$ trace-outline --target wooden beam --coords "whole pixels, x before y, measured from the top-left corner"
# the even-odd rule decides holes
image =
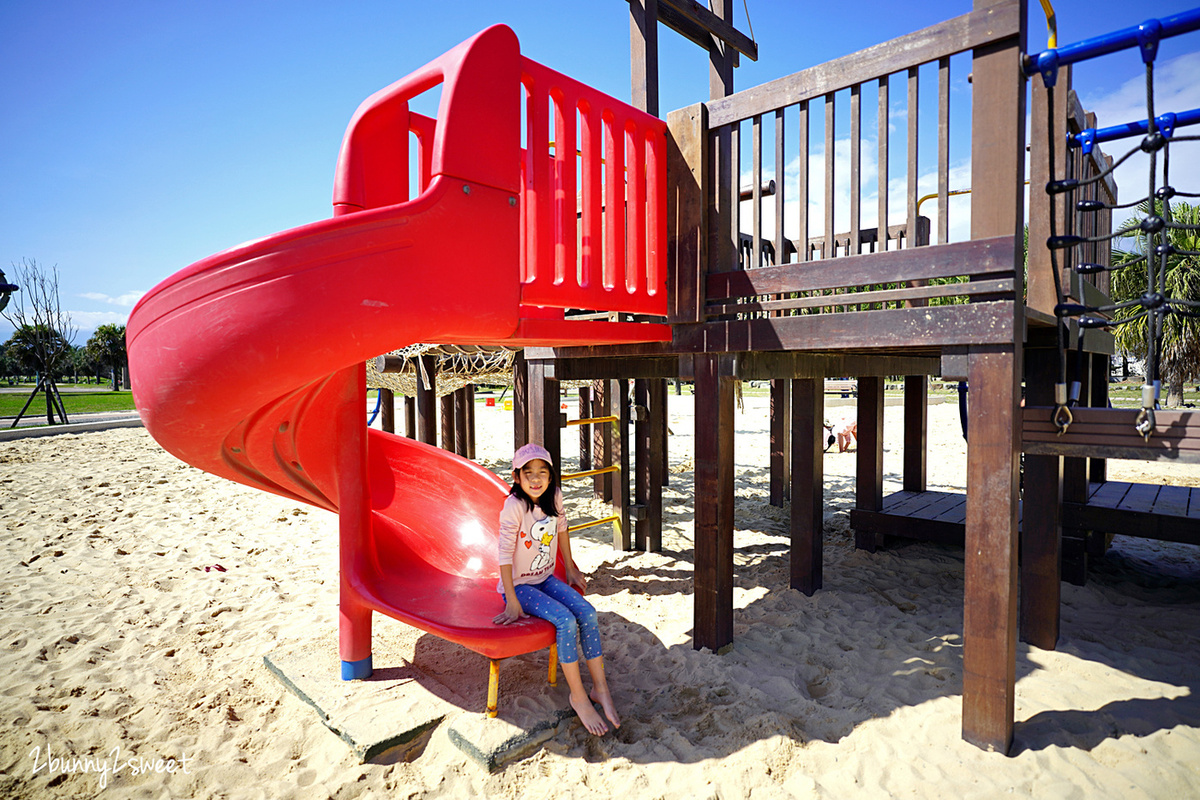
[[[659,113],[659,75],[657,30],[658,26],[658,0],[629,0],[630,14],[630,28],[632,105],[656,117]]]
[[[903,455],[903,487],[904,491],[921,492],[926,490],[927,467],[928,381],[926,374],[906,375],[904,381],[904,432]]]
[[[758,61],[757,44],[739,31],[724,19],[693,0],[660,0],[658,11],[659,20],[686,38],[707,49],[713,45],[712,37],[716,37],[742,55],[753,61]]]
[[[742,271],[729,271],[710,274],[706,280],[705,294],[709,301],[768,294],[817,291],[842,287],[894,283],[910,280],[966,276],[977,278],[1013,276],[1017,248],[1011,235],[950,244],[933,248],[908,248],[884,253],[862,254],[819,263],[793,264]]]
[[[824,405],[823,380],[814,378],[792,380],[790,421],[791,431],[791,519],[790,586],[810,596],[823,586],[823,473]]]
[[[772,379],[770,389],[770,421],[769,425],[770,447],[770,504],[777,507],[783,507],[786,500],[790,497],[791,469],[791,454],[790,436],[792,424],[791,381],[787,379]]]
[[[707,354],[695,357],[693,368],[695,379],[695,500],[694,571],[695,609],[693,644],[694,649],[708,648],[715,652],[733,641],[733,613],[734,397],[732,380],[721,374],[721,356]]]
[[[417,373],[417,390],[416,403],[417,425],[417,439],[422,442],[436,446],[437,442],[436,380],[437,370],[437,357],[432,355],[420,356]]]
[[[1019,629],[1021,640],[1046,650],[1054,650],[1059,637],[1061,594],[1061,565],[1062,459],[1057,456],[1025,454],[1021,543]],[[1054,386],[1058,378],[1058,352],[1056,347],[1028,347],[1025,352],[1026,402],[1033,405],[1048,405],[1054,402]]]
[[[882,378],[859,376],[858,382],[857,437],[855,500],[855,508],[878,513],[883,507],[884,386]],[[855,531],[855,548],[875,552],[882,543],[882,537],[877,534],[863,531]]]
[[[760,350],[810,350],[819,341],[822,350],[833,351],[850,349],[873,350],[896,348],[940,347],[954,345],[1006,343],[1013,341],[1014,303],[1010,301],[994,301],[971,304],[908,309],[894,309],[713,322],[676,327],[674,345],[679,352],[730,352]]]

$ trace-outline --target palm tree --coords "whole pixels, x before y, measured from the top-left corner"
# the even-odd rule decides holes
[[[108,367],[112,377],[112,391],[118,391],[121,371],[126,360],[125,337],[126,330],[124,325],[104,324],[98,327],[86,344],[86,350],[95,361]]]
[[[1163,230],[1162,237],[1176,252],[1167,256],[1162,280],[1165,288],[1162,292],[1168,300],[1200,302],[1200,206],[1174,200],[1170,205],[1170,222],[1183,227],[1170,227]],[[1176,305],[1162,317],[1158,358],[1160,374],[1168,389],[1166,406],[1173,407],[1181,406],[1184,384],[1200,375],[1200,317],[1189,315],[1197,313],[1197,309]],[[1145,257],[1150,246],[1150,236],[1138,229],[1121,238],[1134,240],[1132,250],[1113,249],[1112,256],[1113,265],[1129,264],[1112,272],[1111,295],[1114,303],[1133,301],[1159,290],[1157,286],[1148,291]],[[1155,317],[1151,313],[1132,320],[1146,310],[1140,303],[1114,311],[1114,320],[1132,319],[1114,329],[1117,347],[1134,358],[1147,359],[1149,352],[1148,326]],[[1149,202],[1143,202],[1137,208],[1143,217],[1149,216]],[[1164,209],[1162,201],[1155,201],[1155,213],[1161,216]],[[1157,269],[1162,263],[1161,258],[1150,252]]]

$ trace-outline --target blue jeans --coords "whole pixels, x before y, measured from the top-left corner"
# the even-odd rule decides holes
[[[596,609],[574,589],[553,574],[539,584],[521,584],[514,587],[516,596],[525,612],[554,623],[557,633],[557,652],[559,661],[566,663],[578,662],[579,657],[577,641],[582,634],[582,648],[585,659],[590,660],[602,655]]]

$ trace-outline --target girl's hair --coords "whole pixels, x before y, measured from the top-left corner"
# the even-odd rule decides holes
[[[513,484],[510,494],[523,500],[529,510],[532,510],[535,506],[540,507],[547,516],[557,516],[561,513],[556,504],[556,500],[558,493],[558,478],[553,465],[547,463],[550,477],[546,489],[536,501],[525,492],[520,485],[519,478],[519,469],[513,470]]]

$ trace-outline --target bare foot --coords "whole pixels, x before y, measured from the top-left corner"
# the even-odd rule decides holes
[[[603,735],[608,729],[592,704],[590,698],[586,696],[577,701],[573,692],[569,697],[571,706],[576,712],[585,728],[594,735]]]
[[[599,703],[604,711],[605,715],[612,724],[614,728],[619,728],[621,724],[620,719],[610,693],[606,691],[602,692],[593,689],[589,696],[592,701]]]

